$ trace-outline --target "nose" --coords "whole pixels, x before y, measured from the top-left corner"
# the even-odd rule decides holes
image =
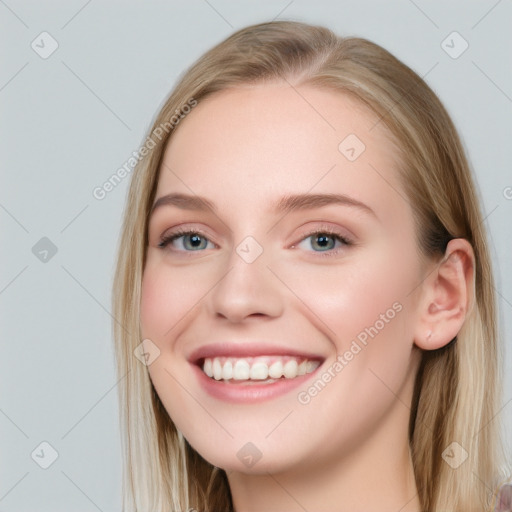
[[[227,260],[227,264],[222,267],[222,273],[217,284],[209,295],[208,305],[212,314],[217,317],[221,317],[233,323],[241,322],[249,317],[277,317],[282,314],[284,307],[284,292],[282,284],[268,267],[269,259],[265,250],[253,261],[245,256],[243,252],[238,252],[234,249]]]

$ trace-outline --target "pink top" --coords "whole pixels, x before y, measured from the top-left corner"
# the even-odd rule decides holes
[[[495,505],[494,512],[512,512],[512,484],[507,483],[501,486],[499,490]]]

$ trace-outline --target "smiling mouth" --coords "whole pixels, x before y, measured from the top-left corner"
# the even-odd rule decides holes
[[[255,383],[262,384],[270,384],[280,379],[289,380],[314,372],[322,362],[317,359],[309,359],[304,357],[267,355],[269,356],[242,357],[210,357],[199,360],[197,364],[207,376],[214,380],[227,382],[233,384]]]

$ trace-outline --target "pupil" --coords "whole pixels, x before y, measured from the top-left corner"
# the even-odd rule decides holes
[[[200,245],[200,237],[196,235],[193,235],[191,236],[192,244],[195,248],[199,243]]]
[[[316,243],[322,248],[327,248],[325,247],[329,245],[329,238],[331,238],[331,236],[329,235],[320,235],[316,237],[318,242]]]

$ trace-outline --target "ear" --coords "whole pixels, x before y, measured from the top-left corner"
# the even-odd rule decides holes
[[[456,337],[474,303],[474,288],[475,258],[471,244],[465,239],[458,238],[450,241],[447,246],[443,259],[434,265],[427,277],[422,284],[422,292],[418,307],[419,320],[417,324],[414,340],[416,345],[425,350],[435,350],[448,344]]]

